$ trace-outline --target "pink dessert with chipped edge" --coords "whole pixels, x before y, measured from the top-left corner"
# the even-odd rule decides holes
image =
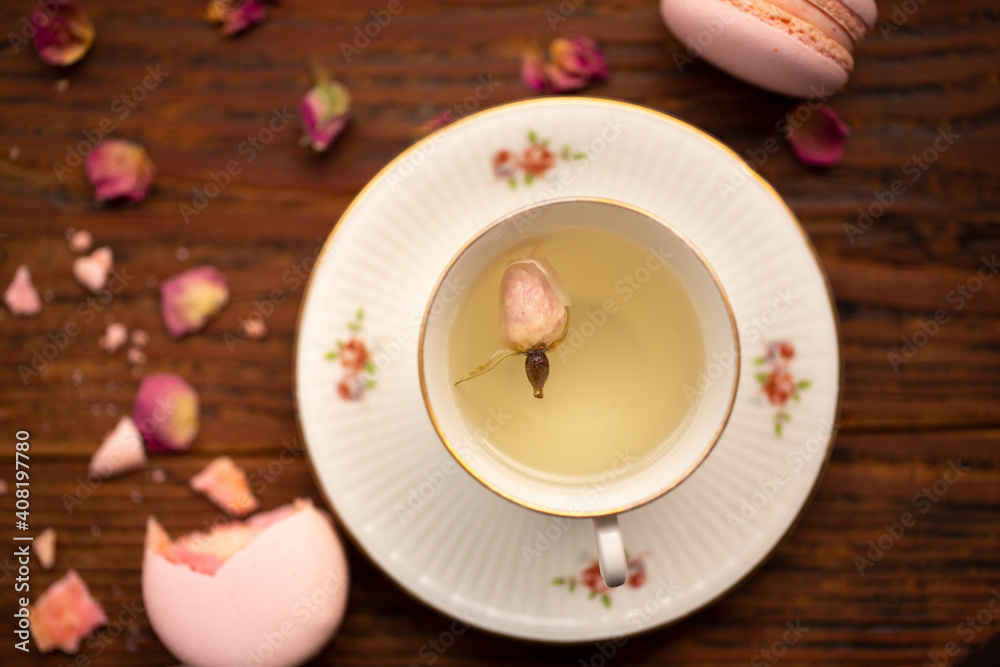
[[[666,24],[689,50],[734,76],[765,89],[788,96],[825,98],[843,88],[854,69],[854,50],[877,20],[877,8],[873,0],[661,0],[661,13]]]

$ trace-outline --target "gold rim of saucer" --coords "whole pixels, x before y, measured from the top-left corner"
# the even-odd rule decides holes
[[[495,493],[520,506],[550,515],[574,518],[592,518],[622,513],[639,507],[655,500],[675,488],[690,476],[704,461],[720,439],[730,418],[737,393],[741,371],[741,353],[737,325],[731,303],[719,277],[702,252],[681,232],[668,222],[638,206],[604,197],[581,196],[570,196],[549,199],[520,207],[487,224],[461,247],[446,265],[434,286],[422,317],[417,349],[419,380],[423,402],[438,437],[456,461],[475,479]],[[713,284],[724,304],[732,335],[735,371],[724,418],[709,441],[692,464],[669,484],[638,500],[614,508],[582,511],[556,510],[531,502],[493,484],[476,471],[452,444],[443,429],[431,404],[425,375],[424,348],[427,325],[431,310],[449,272],[473,245],[498,226],[525,213],[549,206],[580,202],[610,206],[631,211],[662,227],[675,236],[697,259],[710,275]]]
[[[345,209],[325,241],[303,290],[302,304],[296,319],[296,334],[293,344],[293,362],[298,359],[299,341],[303,316],[315,275],[315,270],[326,256],[341,229],[340,223],[348,218],[364,201],[393,168],[402,163],[412,152],[420,150],[446,132],[484,116],[504,112],[512,108],[539,105],[602,105],[644,114],[693,133],[745,168],[744,172],[778,203],[793,222],[820,273],[825,289],[834,327],[839,363],[837,375],[837,397],[833,412],[834,423],[819,470],[796,515],[764,556],[741,577],[709,599],[687,612],[640,631],[628,633],[629,637],[645,635],[678,623],[712,606],[759,571],[804,517],[824,477],[831,458],[844,394],[844,363],[840,320],[833,291],[818,252],[798,218],[774,187],[748,165],[744,159],[731,148],[704,130],[662,111],[634,103],[592,96],[522,99],[471,114],[433,132],[411,144],[377,172]],[[298,377],[297,364],[293,363],[292,391],[297,430],[304,446],[306,463],[317,490],[347,538],[372,564],[408,597],[443,614],[454,617],[450,611],[420,596],[386,570],[354,533],[339,512],[321,481],[306,435],[298,398]],[[465,618],[469,624],[490,635],[543,645],[587,643],[613,637],[597,634],[583,639],[561,640],[525,638],[496,630]]]

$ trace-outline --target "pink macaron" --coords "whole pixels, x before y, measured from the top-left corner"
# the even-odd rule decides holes
[[[873,27],[877,19],[877,9],[874,0],[661,0],[661,14],[668,27],[686,47],[689,57],[702,57],[730,74],[767,90],[795,97],[826,97],[843,88],[854,68],[854,48]]]

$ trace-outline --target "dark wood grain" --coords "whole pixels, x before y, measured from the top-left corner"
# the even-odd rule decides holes
[[[383,1],[335,3],[288,0],[270,8],[267,22],[239,39],[225,39],[202,23],[203,0],[85,1],[100,33],[92,53],[65,74],[41,65],[31,47],[0,46],[0,233],[0,286],[6,287],[18,263],[30,264],[36,285],[52,297],[37,319],[0,318],[0,479],[12,480],[12,435],[20,428],[32,432],[33,526],[55,526],[60,542],[54,571],[33,570],[32,590],[41,590],[70,566],[79,570],[112,615],[141,596],[139,581],[143,524],[148,513],[165,514],[175,532],[200,528],[218,512],[186,485],[190,477],[215,455],[229,453],[251,472],[268,465],[286,445],[298,445],[291,384],[292,345],[303,288],[282,281],[285,273],[309,257],[360,188],[413,139],[413,129],[439,110],[461,102],[484,75],[500,84],[484,107],[529,96],[518,80],[518,52],[524,43],[553,37],[544,11],[560,4],[521,0],[411,2],[348,64],[339,48]],[[966,644],[956,626],[985,606],[1000,581],[1000,280],[991,281],[958,311],[947,295],[1000,250],[1000,13],[993,0],[879,3],[884,28],[900,17],[894,6],[920,6],[891,32],[874,32],[860,49],[850,87],[829,102],[853,129],[844,163],[829,171],[799,166],[774,127],[792,103],[735,81],[700,61],[678,72],[671,57],[681,46],[662,26],[654,0],[585,0],[556,31],[593,34],[606,47],[614,72],[612,81],[590,92],[659,108],[707,130],[747,157],[773,136],[783,147],[758,167],[800,217],[830,277],[841,317],[846,375],[839,435],[827,473],[803,519],[761,570],[717,604],[678,625],[629,640],[609,665],[770,665],[761,652],[780,639],[786,623],[801,620],[810,630],[781,660],[782,665],[918,665],[953,640],[965,651],[1000,629],[996,616]],[[192,379],[202,396],[202,428],[193,451],[100,486],[69,514],[60,498],[75,493],[100,438],[130,406],[139,377],[120,355],[110,358],[96,345],[108,316],[152,333],[144,372],[174,370]],[[447,629],[451,621],[413,602],[350,546],[353,580],[345,625],[316,665],[428,665],[420,649]],[[298,147],[298,127],[285,129],[188,225],[177,210],[268,120],[273,108],[294,107],[309,84],[309,59],[317,58],[352,89],[357,119],[330,154],[313,157]],[[161,174],[154,195],[140,205],[96,207],[80,166],[59,180],[50,166],[106,117],[115,118],[115,134],[145,143]],[[204,333],[175,343],[161,327],[156,284],[189,265],[216,264],[229,276],[233,300]],[[75,314],[88,295],[72,278],[65,232],[69,227],[88,228],[134,278],[92,322]],[[598,664],[594,646],[531,646],[469,630],[434,665]],[[890,550],[860,576],[853,559],[914,504],[914,497],[959,459],[971,469]],[[962,135],[863,235],[851,240],[845,230],[945,127]],[[79,665],[174,664],[141,614],[119,638],[104,634]],[[228,349],[223,337],[274,288],[288,297],[268,319],[269,338]],[[321,500],[301,456],[259,494],[265,508],[305,495]],[[83,330],[38,376],[22,382],[15,370],[71,319]],[[914,358],[894,372],[887,356],[940,308],[952,318]],[[168,75],[127,118],[117,119],[110,105],[158,64]],[[23,657],[5,633],[0,649],[3,664],[70,665],[63,654]],[[34,3],[16,0],[0,7],[2,31],[15,30]],[[0,497],[0,543],[11,545],[13,497]],[[12,577],[0,571],[3,618],[12,610]],[[166,471],[166,482],[153,482],[153,467]],[[70,81],[64,93],[53,87],[63,76]]]

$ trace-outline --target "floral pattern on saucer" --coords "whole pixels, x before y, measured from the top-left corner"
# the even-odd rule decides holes
[[[351,333],[351,337],[346,340],[338,340],[336,344],[337,348],[328,352],[324,357],[329,361],[339,361],[344,371],[337,385],[337,394],[343,401],[360,401],[367,391],[375,388],[376,384],[375,378],[376,368],[372,362],[370,349],[361,335],[365,309],[359,308],[356,312],[354,319],[346,323],[346,327]]]
[[[790,369],[791,363],[795,356],[795,347],[789,340],[765,344],[766,354],[754,360],[755,365],[765,367],[766,371],[758,372],[755,376],[769,403],[779,409],[774,416],[775,423],[774,430],[777,437],[782,437],[784,423],[791,420],[791,415],[785,410],[789,400],[801,401],[800,392],[808,389],[811,385],[811,381],[806,379],[796,381]]]
[[[531,186],[537,178],[543,178],[561,161],[565,162],[586,159],[586,153],[572,150],[569,145],[564,145],[559,153],[552,152],[549,139],[540,140],[535,130],[530,130],[527,136],[529,145],[519,153],[504,148],[494,153],[492,160],[493,172],[498,179],[505,179],[511,188],[517,188],[522,181],[525,186]]]
[[[599,599],[604,606],[610,608],[612,604],[611,593],[614,591],[606,586],[601,575],[599,563],[596,559],[591,558],[589,563],[581,572],[579,576],[557,577],[551,581],[551,585],[560,587],[565,586],[569,593],[574,593],[578,585],[588,589],[588,599]],[[627,558],[627,579],[625,585],[635,589],[641,588],[646,582],[646,565],[645,560],[648,554],[644,553]]]

